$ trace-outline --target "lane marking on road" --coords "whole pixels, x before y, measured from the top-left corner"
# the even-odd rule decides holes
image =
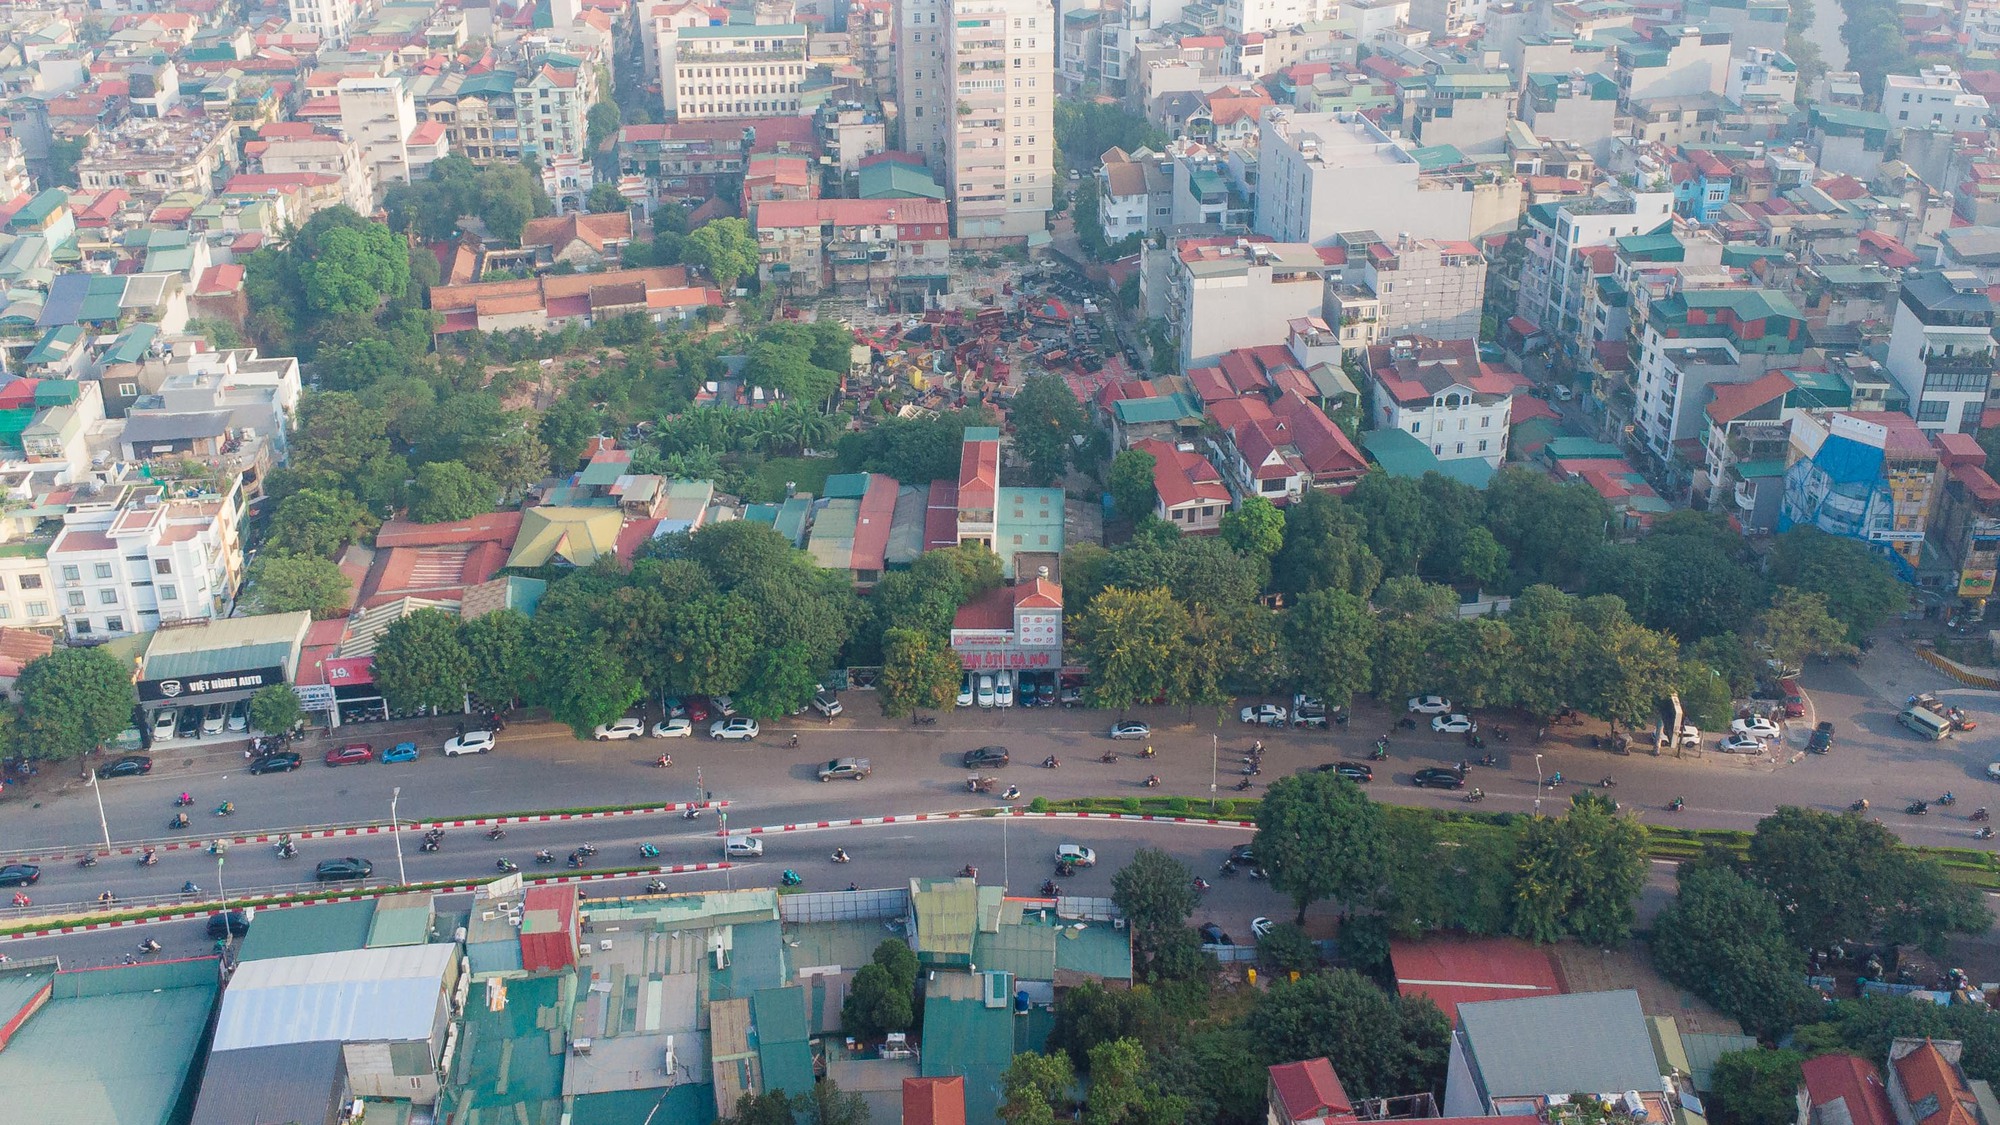
[[[1256,830],[1255,822],[1181,815],[1110,812],[1038,811],[1004,808],[998,809],[983,809],[891,815],[731,829],[726,834],[730,836],[753,836],[908,823],[973,819],[987,820],[1020,819],[1064,819],[1130,821],[1146,823],[1162,823],[1241,830]],[[719,828],[715,835],[724,835]]]

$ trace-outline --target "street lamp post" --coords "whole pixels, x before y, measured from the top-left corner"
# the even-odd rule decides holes
[[[1535,762],[1537,770],[1537,787],[1534,800],[1534,814],[1539,817],[1541,810],[1541,799],[1543,787],[1542,760],[1542,755],[1538,752],[1535,756]]]
[[[91,781],[93,793],[96,799],[104,845],[108,852],[111,846],[107,820],[99,788],[97,772],[93,767],[91,771]]]
[[[404,886],[408,885],[404,862],[403,850],[401,845],[400,824],[397,813],[400,786],[392,787],[392,817],[391,830],[395,848],[398,867],[399,885]]]
[[[1215,812],[1219,783],[1219,736],[1212,734],[1211,790],[1211,813]]]

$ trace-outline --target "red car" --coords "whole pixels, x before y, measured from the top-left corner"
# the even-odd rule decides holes
[[[1805,714],[1805,703],[1802,690],[1796,680],[1787,679],[1781,682],[1780,687],[1782,698],[1782,705],[1785,715],[1790,718],[1799,718]]]
[[[371,744],[360,743],[345,746],[328,752],[324,759],[326,765],[330,767],[348,764],[362,763],[372,761],[374,757],[374,751]]]
[[[707,698],[699,696],[690,696],[685,703],[688,718],[694,723],[698,724],[708,720],[710,713]]]

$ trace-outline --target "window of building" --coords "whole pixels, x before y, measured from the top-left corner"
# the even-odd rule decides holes
[[[1480,419],[1480,428],[1491,428],[1491,415],[1482,415]]]
[[[1463,442],[1459,442],[1455,444],[1455,452],[1458,456],[1464,454],[1465,450],[1465,446]]]
[[[1421,431],[1421,421],[1414,421],[1410,423],[1410,432],[1413,434],[1419,434]]]
[[[32,617],[42,617],[47,616],[49,612],[48,603],[41,601],[31,601],[26,604],[27,614]]]
[[[90,619],[86,618],[76,618],[73,622],[76,633],[81,634],[88,634],[92,632]]]
[[[73,608],[81,608],[86,605],[86,601],[85,594],[81,591],[69,591],[68,598],[69,605]]]
[[[1489,444],[1487,440],[1479,440],[1476,447],[1477,451],[1482,454],[1488,451]]]
[[[116,589],[101,589],[99,592],[99,599],[101,604],[114,605],[118,603],[118,595]]]
[[[170,559],[161,558],[153,560],[154,571],[158,574],[169,574],[173,573],[172,563]]]
[[[66,582],[74,582],[78,581],[80,577],[78,567],[74,565],[64,565],[61,569],[61,573],[62,579]]]
[[[123,627],[122,618],[117,616],[111,616],[106,619],[106,631],[113,632],[123,632]]]
[[[101,579],[110,579],[113,575],[113,569],[110,563],[101,562],[94,564],[94,573],[96,578]]]
[[[177,600],[177,587],[170,584],[158,586],[158,594],[160,598],[168,600]]]
[[[1942,422],[1947,418],[1949,411],[1949,403],[1933,399],[1921,401],[1915,418],[1920,422]]]

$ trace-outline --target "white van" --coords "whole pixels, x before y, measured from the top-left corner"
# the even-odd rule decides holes
[[[1899,723],[1927,740],[1935,741],[1945,739],[1951,732],[1951,723],[1947,719],[1921,707],[1912,706],[1903,710],[1898,716]]]

